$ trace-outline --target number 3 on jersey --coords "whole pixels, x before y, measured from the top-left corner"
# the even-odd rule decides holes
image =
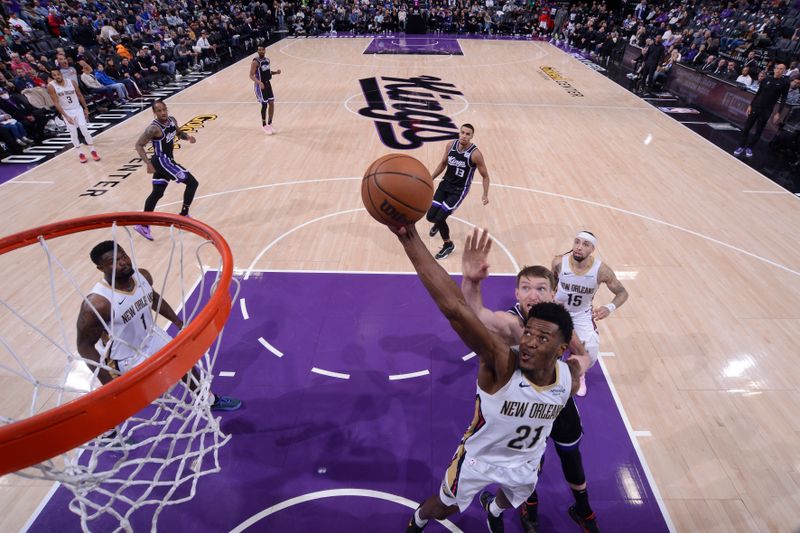
[[[568,305],[574,306],[577,307],[581,305],[582,301],[583,295],[579,294],[568,294]]]

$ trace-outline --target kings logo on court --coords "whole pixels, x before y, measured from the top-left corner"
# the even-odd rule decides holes
[[[455,86],[436,77],[423,75],[409,78],[383,77],[364,78],[359,81],[367,105],[358,110],[359,114],[374,121],[380,140],[391,149],[408,150],[418,148],[425,143],[459,139],[459,129],[450,117],[445,114],[444,105],[463,95]]]

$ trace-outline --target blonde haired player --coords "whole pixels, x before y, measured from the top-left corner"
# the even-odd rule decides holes
[[[70,138],[74,147],[79,150],[79,159],[81,163],[86,163],[88,159],[84,153],[80,151],[80,144],[77,132],[79,127],[90,150],[90,154],[95,161],[99,161],[100,157],[94,148],[93,139],[87,127],[87,121],[89,114],[86,102],[76,82],[64,79],[60,70],[54,68],[51,72],[52,79],[48,84],[48,91],[58,112],[62,117],[70,134]]]
[[[628,292],[616,276],[612,268],[592,255],[597,245],[597,238],[589,231],[579,231],[574,239],[571,251],[555,257],[552,264],[552,269],[557,278],[557,291],[554,300],[565,306],[572,316],[575,332],[583,343],[591,361],[591,365],[595,364],[599,356],[599,336],[594,321],[605,319],[628,299]],[[604,283],[615,296],[611,303],[592,308],[593,298],[599,286]],[[577,395],[585,397],[586,391],[585,377],[581,376],[581,385]]]

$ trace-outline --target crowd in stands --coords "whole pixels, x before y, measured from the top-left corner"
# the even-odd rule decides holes
[[[60,70],[64,78],[75,80],[93,103],[101,107],[122,102],[175,79],[190,70],[216,64],[220,59],[239,57],[256,42],[269,38],[270,33],[301,35],[404,32],[411,16],[422,18],[429,32],[457,34],[537,35],[562,40],[597,57],[600,62],[619,61],[629,42],[642,48],[638,88],[646,91],[664,82],[676,62],[755,90],[777,61],[787,63],[787,75],[797,79],[800,54],[800,2],[796,0],[741,0],[737,2],[685,0],[623,0],[621,9],[610,11],[604,3],[532,3],[528,0],[383,0],[274,0],[269,4],[264,0],[145,0],[140,3],[125,3],[120,0],[3,0],[0,12],[0,148],[14,152],[46,135],[45,125],[52,126],[55,113],[46,88],[52,68]],[[791,100],[799,101],[800,80],[792,83]]]
[[[146,1],[130,5],[119,1],[4,0],[1,7],[0,22],[0,153],[16,153],[29,145],[57,132],[61,124],[47,88],[53,70],[59,70],[64,78],[76,82],[93,109],[103,110],[171,82],[192,70],[215,65],[218,61],[241,56],[245,51],[266,40],[275,24],[274,7],[258,0],[229,2],[214,0]]]

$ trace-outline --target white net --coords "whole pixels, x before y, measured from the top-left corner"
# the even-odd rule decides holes
[[[0,426],[13,423],[64,404],[102,386],[97,376],[105,371],[116,377],[128,366],[143,361],[177,334],[176,328],[161,329],[168,322],[158,314],[172,302],[181,303],[176,314],[188,326],[216,288],[222,268],[222,257],[211,242],[173,226],[163,229],[155,243],[145,242],[127,227],[114,224],[105,229],[88,231],[52,240],[39,239],[37,244],[0,256],[0,268],[9,273],[8,266],[17,265],[14,283],[5,283],[0,296],[0,377],[5,401],[0,408]],[[228,440],[211,408],[214,398],[210,387],[222,337],[221,332],[213,346],[201,356],[192,371],[148,406],[89,441],[61,455],[16,472],[17,476],[58,481],[73,493],[69,508],[79,516],[83,531],[133,531],[131,516],[138,511],[149,519],[150,529],[154,531],[162,508],[192,499],[200,477],[219,471],[218,451]],[[132,335],[116,327],[115,317],[126,310],[111,305],[112,320],[104,321],[93,303],[94,284],[104,277],[89,260],[89,250],[100,241],[113,240],[114,265],[122,254],[129,255],[135,278],[145,267],[153,277],[152,288],[158,294],[144,312],[142,334]],[[82,306],[93,311],[104,331],[97,348],[101,358],[97,363],[80,355],[76,347],[76,319]],[[112,268],[111,299],[126,295],[117,290],[117,270]]]

